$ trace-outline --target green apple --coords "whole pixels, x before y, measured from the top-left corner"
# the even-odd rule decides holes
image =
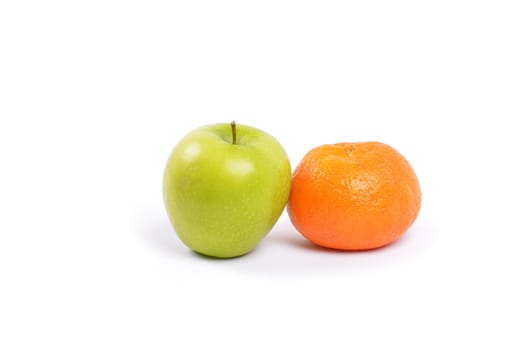
[[[291,168],[286,152],[278,141],[270,135],[258,129],[233,122],[203,126],[189,133],[176,145],[169,158],[164,172],[163,185],[164,203],[170,220],[175,231],[184,244],[198,253],[214,257],[227,258],[243,255],[251,251],[270,231],[280,216],[287,202],[291,185]]]

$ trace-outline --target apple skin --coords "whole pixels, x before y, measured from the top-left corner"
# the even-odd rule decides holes
[[[189,133],[174,148],[167,162],[163,179],[163,197],[168,216],[175,231],[183,243],[193,250],[204,255],[221,258],[229,258],[243,255],[251,251],[270,231],[282,213],[288,199],[291,185],[291,168],[286,152],[277,140],[270,135],[258,129],[248,126],[236,124],[236,144],[233,144],[232,125],[228,123],[203,126]]]

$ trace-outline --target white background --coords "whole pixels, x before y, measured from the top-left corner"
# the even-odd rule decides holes
[[[525,9],[522,1],[222,1],[1,1],[0,5],[0,349],[267,349],[271,348],[368,349],[524,348],[524,224],[523,118],[525,114]],[[164,164],[176,141],[199,125],[235,120],[268,131],[284,145],[294,168],[308,149],[329,142],[377,140],[393,145],[411,162],[420,179],[424,201],[417,221],[399,242],[380,250],[358,253],[339,253],[315,248],[294,230],[285,212],[274,229],[249,256],[231,260],[210,260],[192,253],[180,242],[170,226],[162,204],[161,181]]]

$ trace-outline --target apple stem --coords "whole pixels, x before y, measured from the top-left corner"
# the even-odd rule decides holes
[[[236,145],[237,143],[236,126],[236,122],[234,121],[231,122],[232,136],[232,144]]]

